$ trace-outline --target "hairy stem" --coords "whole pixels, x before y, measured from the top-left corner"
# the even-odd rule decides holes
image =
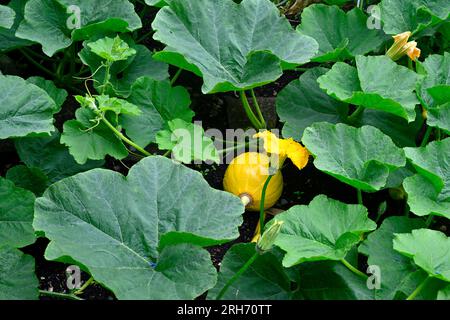
[[[253,101],[253,103],[257,112],[257,114],[259,118],[260,122],[263,126],[265,129],[267,126],[267,125],[263,115],[259,104],[254,91],[255,90],[251,89],[251,93]]]
[[[369,278],[368,277],[367,275],[351,265],[345,258],[340,260],[348,269],[357,275],[365,279]]]
[[[244,91],[241,91],[240,94],[241,100],[245,111],[247,115],[247,116],[254,127],[258,130],[263,129],[264,127],[257,118],[251,108],[246,95]]]

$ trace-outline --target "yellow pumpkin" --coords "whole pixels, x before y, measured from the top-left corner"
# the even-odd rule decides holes
[[[232,160],[226,171],[223,182],[225,190],[241,198],[246,205],[246,209],[250,211],[259,211],[261,199],[262,190],[268,177],[269,163],[270,159],[267,155],[255,152],[248,152],[240,155]],[[275,205],[282,193],[283,187],[283,177],[281,171],[278,170],[271,180],[267,188],[265,197],[264,208],[267,209]]]

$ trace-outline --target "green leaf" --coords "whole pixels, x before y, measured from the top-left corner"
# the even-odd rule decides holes
[[[247,271],[242,274],[238,279],[227,291],[223,297],[226,300],[289,300],[292,294],[290,281],[283,268],[278,258],[273,253],[267,253],[258,257]],[[250,259],[255,252],[255,245],[252,243],[243,243],[235,245],[229,249],[221,263],[219,277],[216,286],[208,292],[208,299],[216,299],[219,293],[231,277],[238,272],[241,267]]]
[[[109,96],[105,95],[95,96],[98,103],[98,109],[103,112],[111,111],[118,115],[122,114],[126,115],[135,116],[139,116],[141,113],[140,108],[135,105],[125,100],[114,97],[110,98]]]
[[[38,280],[34,272],[35,264],[33,257],[24,254],[19,250],[6,246],[0,246],[0,300],[37,300],[39,295],[38,290]]]
[[[428,113],[427,124],[434,127],[437,127],[445,131],[449,134],[450,134],[450,103],[446,103],[436,108],[432,108],[428,109]]]
[[[339,260],[343,259],[353,246],[359,243],[362,239],[361,237],[363,233],[376,229],[376,224],[367,217],[368,213],[366,208],[361,205],[348,205],[329,198],[323,195],[319,195],[308,205],[297,205],[282,213],[276,216],[274,220],[284,222],[280,233],[275,242],[276,245],[286,252],[283,261],[283,266],[290,267],[308,261],[331,260]],[[332,225],[329,221],[333,221]]]
[[[416,118],[415,107],[418,102],[414,90],[418,81],[420,76],[413,71],[405,67],[398,65],[386,56],[356,56],[356,68],[341,62],[336,63],[329,72],[318,79],[321,88],[334,98],[345,102],[364,107],[388,112],[406,119],[410,122]]]
[[[64,145],[60,143],[61,136],[59,132],[55,132],[49,137],[32,137],[16,139],[15,142],[15,147],[19,156],[21,161],[29,168],[39,168],[48,178],[51,183],[53,183],[65,178],[81,172],[87,171],[94,168],[100,167],[105,163],[102,161],[89,161],[84,165],[77,164],[74,158],[69,152],[68,148]]]
[[[438,295],[437,300],[450,300],[450,285],[449,285],[443,289],[439,291]]]
[[[23,19],[24,9],[27,0],[11,0],[7,6],[8,7],[14,10],[15,14],[14,24],[10,28],[6,28],[0,27],[0,52],[13,50],[14,49],[32,44],[33,43],[27,40],[21,39],[15,36],[16,31],[20,23]]]
[[[280,16],[279,11],[275,5],[268,0],[244,0],[239,5],[230,0],[200,0],[196,1],[170,0],[168,6],[161,8],[151,26],[155,31],[154,39],[166,44],[167,48],[156,56],[161,60],[180,67],[197,70],[203,76],[204,84],[202,89],[203,93],[209,93],[248,89],[263,85],[274,81],[281,76],[283,67],[290,67],[308,62],[317,52],[318,46],[315,40],[307,36],[301,35],[293,30],[286,18]]]
[[[190,123],[180,119],[176,119],[168,122],[169,129],[158,132],[156,136],[156,142],[160,150],[168,150],[172,151],[172,156],[177,160],[187,164],[197,160],[204,161],[212,161],[218,163],[220,161],[218,153],[211,138],[205,135],[203,128],[199,125]]]
[[[95,54],[111,63],[117,61],[126,60],[130,57],[136,55],[136,50],[130,48],[126,42],[122,40],[118,35],[114,38],[107,37],[103,38],[91,43],[86,44],[91,50]]]
[[[393,249],[393,241],[395,233],[408,233],[413,230],[425,227],[425,223],[420,219],[410,219],[406,217],[397,216],[386,218],[378,229],[369,235],[359,248],[359,252],[368,256],[368,265],[379,266],[381,273],[381,288],[375,292],[375,299],[388,300],[397,299],[401,297],[406,297],[423,281],[426,276],[423,272],[412,264],[409,259],[400,254]]]
[[[373,292],[367,288],[366,280],[348,270],[342,263],[330,261],[318,261],[316,262],[306,262],[298,266],[300,279],[299,284],[299,291],[305,300],[373,300]]]
[[[441,232],[427,229],[420,229],[418,230],[414,230],[410,233],[400,234],[396,234],[393,243],[394,249],[404,255],[413,259],[414,263],[425,271],[431,276],[445,281],[450,282],[450,238]]]
[[[449,101],[450,97],[450,53],[446,52],[442,55],[438,55],[436,54],[428,56],[426,60],[421,64],[427,74],[419,86],[419,92],[426,109],[436,107]],[[432,94],[437,98],[442,97],[441,99],[434,100]]]
[[[160,7],[164,7],[163,6],[167,5],[164,0],[145,0],[145,3],[150,6]]]
[[[317,82],[317,78],[326,73],[329,69],[319,67],[307,70],[299,79],[292,82],[283,89],[278,95],[276,102],[277,113],[284,124],[282,133],[285,138],[292,137],[297,140],[301,139],[304,130],[309,126],[316,122],[321,122],[338,123],[344,121],[348,112],[348,106],[345,104],[329,97],[326,93],[321,90]]]
[[[46,259],[62,261],[72,260],[84,265],[95,279],[113,291],[119,299],[193,299],[215,285],[216,273],[207,251],[192,245],[207,246],[220,244],[239,237],[238,227],[242,222],[243,205],[238,198],[228,193],[212,189],[199,173],[164,157],[152,156],[144,159],[134,166],[126,177],[112,171],[97,169],[65,179],[51,186],[42,197],[36,200],[34,227],[52,241],[46,251]]]
[[[381,32],[375,29],[370,30],[367,26],[367,17],[360,8],[355,8],[347,13],[338,7],[321,4],[315,4],[306,8],[301,15],[301,23],[297,29],[300,33],[314,38],[319,44],[319,53],[311,60],[317,62],[340,61],[352,58],[358,55],[363,55],[376,49],[384,42],[384,38]]]
[[[302,141],[310,152],[314,155],[315,159],[314,163],[316,168],[354,187],[364,191],[371,192],[383,189],[386,185],[390,172],[402,167],[406,164],[405,156],[403,150],[397,147],[389,137],[382,133],[379,129],[369,126],[364,126],[360,128],[356,128],[343,124],[316,123],[305,130]]]
[[[12,137],[22,137],[32,133],[49,133],[54,131],[53,120],[53,114],[57,113],[58,108],[54,101],[45,91],[38,87],[25,81],[24,79],[14,76],[4,76],[0,75],[0,89],[3,93],[0,97],[0,104],[2,107],[0,110],[0,139],[4,139]]]
[[[172,87],[169,81],[157,81],[144,77],[137,80],[131,88],[131,93],[127,100],[138,106],[142,113],[139,117],[124,115],[120,117],[120,122],[129,137],[140,146],[146,146],[155,140],[156,133],[164,129],[168,121],[179,119],[189,122],[193,120],[194,113],[189,107],[191,103],[190,97],[188,91],[183,87]]]
[[[17,187],[32,191],[35,195],[39,196],[43,194],[43,193],[50,184],[49,179],[41,169],[33,167],[29,168],[24,165],[18,165],[13,167],[7,171],[6,178],[14,183]]]
[[[113,85],[108,87],[105,93],[114,96],[129,97],[132,85],[138,80],[143,77],[147,77],[156,80],[165,80],[169,78],[168,65],[164,63],[155,60],[151,51],[144,46],[135,44],[130,40],[126,40],[130,48],[136,51],[136,55],[130,57],[125,61],[119,61],[114,63],[111,68],[109,81]],[[100,68],[103,62],[101,58],[92,52],[89,48],[89,42],[85,42],[84,48],[79,55],[84,64],[88,65],[94,75],[94,79],[98,81],[96,87],[97,91],[101,91],[100,85],[103,84],[105,77],[105,68]]]
[[[405,148],[406,157],[411,160],[419,175],[411,177],[405,180],[404,187],[409,196],[408,201],[412,211],[417,215],[422,216],[432,214],[443,216],[450,219],[450,138],[444,140],[431,142],[427,146],[419,148]]]
[[[61,143],[69,147],[69,152],[75,159],[78,164],[82,165],[86,164],[87,160],[104,160],[105,156],[109,155],[119,160],[123,159],[128,156],[128,151],[126,147],[123,143],[106,124],[99,120],[94,120],[98,117],[94,112],[87,108],[81,108],[76,111],[76,120],[70,120],[64,123],[64,130],[61,137]]]
[[[41,77],[31,77],[26,80],[26,81],[39,87],[45,91],[46,91],[48,95],[52,98],[58,108],[58,112],[60,111],[68,95],[67,91],[63,89],[61,89],[55,86],[54,82],[50,80],[47,80]]]
[[[124,32],[133,31],[142,27],[141,21],[138,16],[134,11],[134,5],[127,0],[101,0],[95,1],[73,0],[31,0],[26,4],[24,18],[17,31],[16,35],[21,38],[37,42],[42,45],[43,52],[49,56],[53,56],[55,52],[70,46],[73,41],[88,39],[100,34],[115,32]],[[76,25],[78,21],[80,25],[79,29]],[[73,27],[69,24],[74,23]]]
[[[35,242],[34,231],[32,227],[35,197],[32,192],[19,188],[18,188],[10,181],[0,177],[0,244],[20,248],[29,245]]]
[[[4,28],[8,29],[12,27],[14,23],[15,17],[15,11],[11,8],[7,6],[3,5],[0,5],[0,28]]]
[[[408,31],[415,33],[417,33],[427,28],[435,25],[448,19],[450,15],[450,3],[446,0],[382,0],[380,6],[381,12],[381,16],[383,23],[383,29],[388,34],[396,34]]]

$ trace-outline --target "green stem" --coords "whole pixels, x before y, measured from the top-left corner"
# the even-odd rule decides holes
[[[430,214],[427,218],[426,222],[425,223],[428,228],[432,223],[434,218],[434,215]]]
[[[247,116],[254,127],[258,130],[263,129],[264,127],[259,121],[252,110],[250,106],[246,95],[244,91],[241,91],[240,94],[241,100],[245,111],[247,115]]]
[[[410,295],[405,299],[407,300],[411,300],[415,299],[415,298],[423,289],[431,278],[428,276]]]
[[[354,267],[344,258],[340,260],[348,269],[357,275],[367,280],[368,276],[359,270]]]
[[[363,202],[363,197],[361,189],[357,189],[357,198],[358,204],[361,204],[362,206]]]
[[[261,124],[266,128],[267,126],[266,122],[263,115],[259,104],[254,91],[255,90],[251,89],[251,93],[254,105]]]
[[[144,149],[139,146],[131,140],[129,139],[125,136],[106,119],[104,115],[102,115],[102,120],[116,135],[117,136],[126,143],[133,147],[144,155],[147,156],[152,156],[152,154],[148,152]]]
[[[85,289],[94,282],[94,278],[91,276],[84,284],[80,289],[79,289],[73,294],[78,295],[83,294],[84,290],[87,290]]]
[[[436,129],[436,139],[437,141],[441,141],[441,129],[437,128]]]
[[[422,147],[426,146],[428,142],[433,128],[430,126],[428,126],[423,139],[421,143],[420,147]]]
[[[184,69],[179,68],[175,75],[174,76],[171,80],[171,86],[173,86],[181,74],[183,70]]]
[[[56,76],[53,72],[48,69],[41,64],[35,61],[25,50],[21,49],[19,50],[33,65],[42,71],[46,73],[53,78],[57,77]]]
[[[365,108],[362,106],[358,106],[356,110],[349,116],[348,115],[348,120],[350,123],[354,123],[360,115],[364,112]]]
[[[105,77],[102,86],[102,91],[101,93],[102,95],[106,93],[107,86],[109,82],[110,77],[110,73],[111,63],[109,62],[107,62],[105,66]]]
[[[260,253],[256,252],[255,252],[251,258],[241,267],[237,273],[235,273],[233,277],[227,282],[218,295],[216,299],[217,300],[221,300],[224,295],[231,285],[248,269],[258,257]]]
[[[262,233],[264,229],[264,221],[265,219],[264,212],[265,198],[267,189],[270,182],[273,176],[274,175],[269,175],[265,182],[265,183],[262,190],[260,205],[260,218],[259,216],[260,232]]]
[[[45,296],[67,299],[72,300],[85,300],[76,296],[77,295],[52,292],[43,290],[39,290],[39,294]]]
[[[137,40],[136,39],[136,43],[139,43],[146,39],[147,37],[154,33],[154,30],[152,30],[148,32],[143,35]]]

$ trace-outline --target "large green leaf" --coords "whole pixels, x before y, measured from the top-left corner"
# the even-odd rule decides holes
[[[54,131],[53,120],[53,115],[58,111],[58,107],[53,100],[45,91],[38,87],[25,81],[24,79],[14,76],[4,76],[0,75],[0,89],[2,93],[0,96],[0,139],[4,139],[12,137],[22,137],[32,133],[49,133]]]
[[[286,300],[292,296],[291,287],[291,283],[278,258],[270,252],[265,254],[258,256],[249,269],[239,277],[237,281],[230,287],[223,297],[223,299],[230,300]],[[208,299],[215,299],[227,282],[252,256],[255,252],[255,245],[251,243],[242,243],[235,245],[229,249],[221,263],[219,277],[216,286],[208,292]]]
[[[16,48],[26,46],[32,44],[30,41],[18,38],[15,35],[17,29],[20,23],[23,19],[24,9],[27,0],[11,0],[7,7],[8,7],[14,10],[15,14],[14,24],[10,28],[6,28],[0,27],[0,51],[7,51],[12,50]]]
[[[405,166],[406,162],[405,156],[403,150],[397,147],[392,140],[377,128],[369,126],[364,126],[360,128],[356,128],[343,124],[316,123],[305,130],[302,141],[315,158],[314,163],[318,169],[335,177],[341,181],[362,190],[370,192],[379,190],[385,187],[390,173],[395,169]]]
[[[408,31],[415,33],[417,33],[429,27],[448,19],[450,16],[450,3],[446,0],[382,0],[380,5],[381,9],[381,18],[383,22],[383,29],[388,34],[396,34]]]
[[[370,30],[367,26],[367,17],[360,8],[355,8],[347,13],[338,7],[321,4],[316,4],[308,7],[304,10],[301,16],[301,23],[297,29],[300,33],[314,38],[319,44],[319,53],[312,60],[317,62],[340,61],[365,54],[376,49],[383,43],[384,39],[382,34],[379,30],[375,29]]]
[[[445,281],[450,282],[450,238],[441,232],[427,229],[420,229],[404,234],[396,234],[393,243],[394,249],[404,255],[413,259],[414,263],[425,271],[431,276]]]
[[[295,32],[290,25],[287,19],[280,17],[279,11],[274,4],[267,0],[245,0],[238,4],[230,0],[168,0],[168,5],[159,11],[152,25],[155,32],[154,39],[160,41],[168,46],[158,57],[168,63],[195,71],[203,76],[204,83],[202,91],[208,93],[247,89],[269,83],[281,76],[283,67],[302,64],[307,62],[316,54],[318,47],[317,42],[313,39]]]
[[[123,61],[118,61],[113,64],[110,71],[110,82],[113,86],[106,89],[106,94],[128,97],[131,93],[131,87],[138,80],[143,77],[147,77],[151,79],[160,81],[168,79],[168,65],[164,63],[157,61],[153,58],[153,54],[149,49],[142,45],[137,45],[130,39],[126,38],[126,42],[132,50],[136,50],[136,54]],[[100,87],[103,83],[105,78],[105,68],[100,68],[104,61],[90,49],[90,42],[85,42],[84,48],[79,55],[84,64],[88,65],[94,75],[94,79],[97,80],[96,87],[100,92]]]
[[[60,135],[58,131],[47,137],[33,137],[16,139],[15,146],[18,154],[22,162],[26,164],[30,168],[39,168],[48,178],[51,183],[55,182],[78,173],[86,171],[103,165],[103,161],[89,161],[84,165],[80,165],[76,163],[72,155],[70,155],[68,148],[60,143]]]
[[[369,290],[367,286],[366,280],[353,273],[340,262],[326,261],[319,261],[315,262],[309,262],[299,265],[298,269],[300,279],[299,284],[299,292],[304,299],[311,300],[369,300],[373,299],[373,291]]]
[[[15,11],[11,8],[7,6],[3,5],[0,5],[0,28],[4,28],[9,29],[13,26],[15,18]]]
[[[274,220],[284,222],[280,233],[275,242],[276,245],[286,252],[283,262],[284,267],[288,267],[308,261],[331,260],[340,260],[344,258],[351,248],[362,240],[361,235],[366,232],[376,229],[376,224],[368,218],[367,209],[360,205],[348,205],[319,194],[308,206],[305,205],[295,206],[284,212],[276,216]]]
[[[183,87],[172,87],[169,81],[158,81],[145,77],[137,80],[131,88],[131,93],[127,100],[136,105],[137,105],[142,112],[138,117],[125,115],[121,116],[120,121],[128,136],[140,146],[146,146],[152,142],[155,142],[155,136],[158,131],[163,130],[167,122],[176,119],[180,119],[190,123],[195,113],[188,107],[191,103],[190,97],[188,91]]]
[[[435,141],[422,148],[405,148],[406,155],[412,162],[419,174],[406,179],[404,185],[405,189],[408,194],[408,202],[411,208],[411,211],[420,216],[431,214],[444,216],[450,219],[450,137],[442,141]]]
[[[276,102],[277,113],[284,124],[283,133],[284,138],[292,137],[297,140],[301,139],[304,129],[316,122],[323,122],[338,123],[344,121],[348,112],[348,108],[346,104],[338,101],[328,96],[319,86],[317,82],[317,78],[326,73],[328,69],[320,67],[307,70],[299,79],[292,82],[281,91],[278,96]]]
[[[103,160],[108,155],[120,160],[128,156],[128,150],[124,144],[113,132],[108,126],[99,120],[95,120],[97,117],[94,112],[87,108],[81,108],[76,111],[76,120],[70,120],[64,123],[64,130],[61,136],[61,143],[68,146],[70,154],[74,157],[77,163],[84,166],[88,160]]]
[[[420,219],[410,219],[406,217],[389,217],[383,221],[382,225],[375,231],[369,235],[359,248],[360,252],[368,257],[368,264],[380,267],[381,275],[380,283],[382,287],[375,292],[375,299],[386,299],[391,300],[408,296],[420,283],[426,277],[425,273],[410,263],[410,260],[397,252],[393,249],[393,241],[395,233],[408,233],[413,230],[425,227],[425,223]]]
[[[212,189],[199,173],[163,157],[153,156],[143,160],[133,167],[126,178],[112,171],[97,169],[65,179],[51,186],[42,197],[36,200],[34,227],[52,241],[46,251],[46,259],[64,261],[68,257],[85,266],[95,279],[113,291],[119,299],[192,299],[215,285],[216,274],[207,251],[191,245],[208,246],[223,243],[239,237],[238,227],[242,222],[243,205],[238,198],[228,193]]]
[[[415,72],[397,64],[386,56],[356,56],[356,68],[341,62],[336,63],[329,72],[318,79],[321,88],[325,90],[331,96],[339,100],[363,107],[380,110],[391,113],[411,121],[416,118],[415,107],[418,102],[414,90],[419,79],[419,77]]]
[[[449,134],[450,134],[450,102],[445,104],[444,104],[437,107],[428,109],[428,113],[427,124],[434,127],[437,127],[445,131]]]
[[[35,239],[34,232],[32,225],[33,218],[35,197],[31,192],[17,187],[10,181],[0,177],[0,244],[20,248],[28,245],[34,243]]]
[[[31,256],[23,254],[21,251],[7,246],[0,246],[0,300],[37,300],[39,295],[38,290],[38,280],[34,272],[35,264],[34,260]]]
[[[54,53],[71,45],[74,40],[79,40],[88,39],[96,35],[112,32],[126,32],[136,30],[142,26],[139,16],[135,13],[133,4],[126,0],[99,0],[95,1],[73,0],[31,0],[26,3],[24,18],[17,31],[16,35],[21,38],[37,42],[42,45],[43,52],[49,56],[53,56]],[[71,31],[69,21],[78,21],[77,13],[69,14],[71,8],[76,8],[79,10],[80,28],[75,27]]]

